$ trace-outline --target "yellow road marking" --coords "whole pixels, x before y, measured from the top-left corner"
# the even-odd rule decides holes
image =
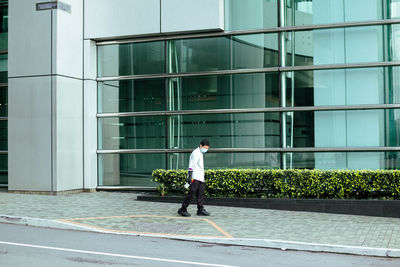
[[[225,231],[215,223],[208,219],[202,218],[185,218],[173,216],[169,216],[149,215],[146,214],[142,215],[118,216],[94,217],[81,218],[59,219],[58,221],[69,223],[86,227],[97,229],[103,231],[122,233],[140,234],[157,235],[180,236],[198,237],[227,238],[234,238],[230,234]],[[104,228],[97,226],[76,222],[80,220],[97,220],[101,219],[124,218],[138,218],[141,217],[148,217],[161,218],[174,219],[197,220],[201,220],[209,224],[219,232],[224,235],[222,236],[198,235],[185,234],[163,233],[142,232],[132,231],[128,231],[116,230]]]

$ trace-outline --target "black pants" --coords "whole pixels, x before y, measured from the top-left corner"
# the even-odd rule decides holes
[[[204,183],[197,180],[193,180],[193,181],[190,185],[189,190],[190,190],[184,201],[182,205],[182,209],[185,210],[186,210],[192,200],[194,196],[195,194],[197,198],[197,206],[198,210],[199,210],[203,209],[204,199],[204,193],[205,185]]]

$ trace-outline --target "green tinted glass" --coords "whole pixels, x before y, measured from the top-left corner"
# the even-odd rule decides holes
[[[165,73],[165,41],[156,41],[154,42],[133,43],[127,44],[107,45],[98,47],[98,77],[117,76],[153,74]]]
[[[362,68],[346,69],[326,70],[304,71],[289,72],[287,75],[287,80],[286,84],[287,88],[287,106],[309,106],[350,105],[373,104],[396,104],[400,103],[400,84],[398,80],[400,76],[400,67],[381,67],[377,68]]]
[[[300,169],[304,168],[309,169],[322,169],[326,170],[343,169],[365,169],[369,170],[384,169],[400,169],[400,153],[396,152],[323,152],[308,153],[286,153],[282,156],[288,168],[293,168]]]
[[[125,117],[101,118],[98,120],[99,132],[99,149],[165,149],[165,117],[161,116],[145,116],[143,117]]]
[[[99,154],[98,157],[99,179],[99,186],[127,186],[150,187],[156,187],[158,184],[152,181],[152,171],[155,169],[166,169],[166,154]]]
[[[1,154],[0,157],[0,184],[8,184],[8,155],[4,154]]]
[[[192,77],[172,78],[168,79],[169,97],[169,110],[190,110],[213,109],[246,108],[254,108],[275,107],[279,105],[279,77],[278,73],[257,73],[255,74],[246,74],[228,75],[210,76]]]
[[[400,114],[400,110],[396,109],[361,110],[339,111],[322,111],[288,112],[284,113],[286,117],[287,127],[287,147],[339,147],[343,148],[348,147],[395,147],[400,146],[400,130],[398,118]]]
[[[278,45],[277,34],[256,34],[252,35],[247,35],[224,37],[203,38],[191,39],[172,40],[168,41],[168,69],[170,73],[179,73],[224,70],[258,68],[271,67],[278,66]]]
[[[168,126],[169,148],[189,148],[196,147],[200,141],[205,138],[209,139],[212,143],[212,147],[219,148],[252,148],[279,147],[280,143],[279,135],[280,133],[280,122],[279,113],[253,113],[249,114],[215,114],[193,115],[179,115],[170,117]]]
[[[8,49],[8,1],[0,1],[0,51],[7,51]]]
[[[232,168],[236,169],[245,168],[259,168],[263,169],[270,168],[280,168],[280,161],[281,161],[279,153],[217,153],[207,152],[204,156],[204,165],[205,169],[221,169]],[[190,153],[176,153],[168,155],[168,169],[186,169],[188,168]],[[213,143],[210,144],[213,146]]]
[[[165,79],[152,79],[148,80],[126,80],[116,81],[98,82],[98,113],[128,112],[155,111],[165,110]]]
[[[311,31],[299,31],[287,33],[286,50],[287,51],[286,64],[288,66],[317,65],[340,64],[367,63],[374,62],[379,62],[391,60],[397,60],[399,48],[396,37],[398,30],[395,26],[388,25],[384,26],[371,26],[315,30]],[[388,34],[388,38],[384,37]]]
[[[398,12],[400,6],[398,0],[346,0],[342,1],[334,0],[286,0],[286,20],[287,26],[295,26],[317,24],[344,23],[346,22],[369,21],[398,18],[400,14]]]

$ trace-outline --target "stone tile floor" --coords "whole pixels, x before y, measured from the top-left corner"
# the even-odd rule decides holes
[[[359,246],[382,248],[395,248],[400,249],[400,219],[305,212],[300,212],[213,206],[207,206],[206,209],[211,213],[211,217],[200,217],[196,215],[196,205],[190,205],[189,210],[192,214],[192,218],[184,218],[177,215],[178,204],[136,201],[137,194],[133,193],[107,192],[85,193],[55,196],[22,194],[16,194],[0,191],[0,215],[16,216],[55,220],[65,220],[70,223],[83,225],[89,227],[114,231],[137,233],[157,233],[162,234],[210,237],[223,237],[281,240],[336,245]]]

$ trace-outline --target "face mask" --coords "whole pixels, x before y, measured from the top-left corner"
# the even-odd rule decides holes
[[[201,153],[203,153],[203,154],[207,152],[208,150],[209,149],[201,148],[200,149]]]

